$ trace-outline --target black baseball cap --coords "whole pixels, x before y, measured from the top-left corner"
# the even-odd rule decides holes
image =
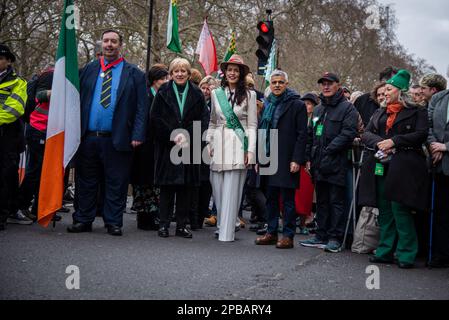
[[[324,81],[326,80],[328,81],[335,82],[339,83],[340,81],[339,77],[335,74],[333,73],[327,72],[325,73],[324,73],[322,77],[318,80],[318,84],[320,84]]]
[[[0,56],[3,56],[10,60],[11,62],[15,62],[16,59],[14,54],[10,51],[9,47],[4,44],[0,44]]]

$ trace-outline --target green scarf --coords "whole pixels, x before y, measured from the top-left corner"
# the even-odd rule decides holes
[[[279,97],[275,96],[274,94],[270,94],[265,105],[261,121],[259,127],[265,130],[266,154],[269,158],[270,154],[270,131],[273,126],[273,119],[274,113],[279,104],[283,101],[285,96],[285,91],[284,94]]]
[[[172,85],[175,93],[180,111],[181,117],[182,119],[184,107],[186,102],[187,94],[188,96],[189,86],[189,81],[187,81],[183,94],[182,98],[182,102],[179,96],[179,93],[177,84],[173,81]]]

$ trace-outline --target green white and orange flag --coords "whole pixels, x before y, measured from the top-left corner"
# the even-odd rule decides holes
[[[177,0],[170,0],[169,11],[167,29],[167,48],[174,52],[179,53],[183,52],[182,51],[179,37],[178,22],[178,7]]]
[[[224,58],[224,62],[226,62],[230,59],[232,55],[236,53],[236,35],[235,31],[232,31],[231,34],[231,39],[227,50]]]
[[[62,207],[64,183],[64,171],[77,150],[80,142],[80,101],[76,34],[74,18],[75,10],[72,0],[65,0],[55,66],[51,95],[47,131],[46,143],[40,185],[38,213],[38,221],[42,226],[47,227],[57,210]]]

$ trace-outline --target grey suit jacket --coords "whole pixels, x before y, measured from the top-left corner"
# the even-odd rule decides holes
[[[449,122],[447,121],[448,117],[449,95],[449,90],[445,90],[434,95],[430,101],[428,110],[429,114],[429,132],[428,143],[436,142],[443,143],[446,145],[448,151],[445,152],[442,161],[438,164],[437,171],[449,176]]]

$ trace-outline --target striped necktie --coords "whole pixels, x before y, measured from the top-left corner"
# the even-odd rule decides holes
[[[104,73],[104,76],[102,86],[101,96],[100,100],[100,104],[106,109],[110,106],[111,102],[111,97],[112,77],[112,68],[108,68]]]

